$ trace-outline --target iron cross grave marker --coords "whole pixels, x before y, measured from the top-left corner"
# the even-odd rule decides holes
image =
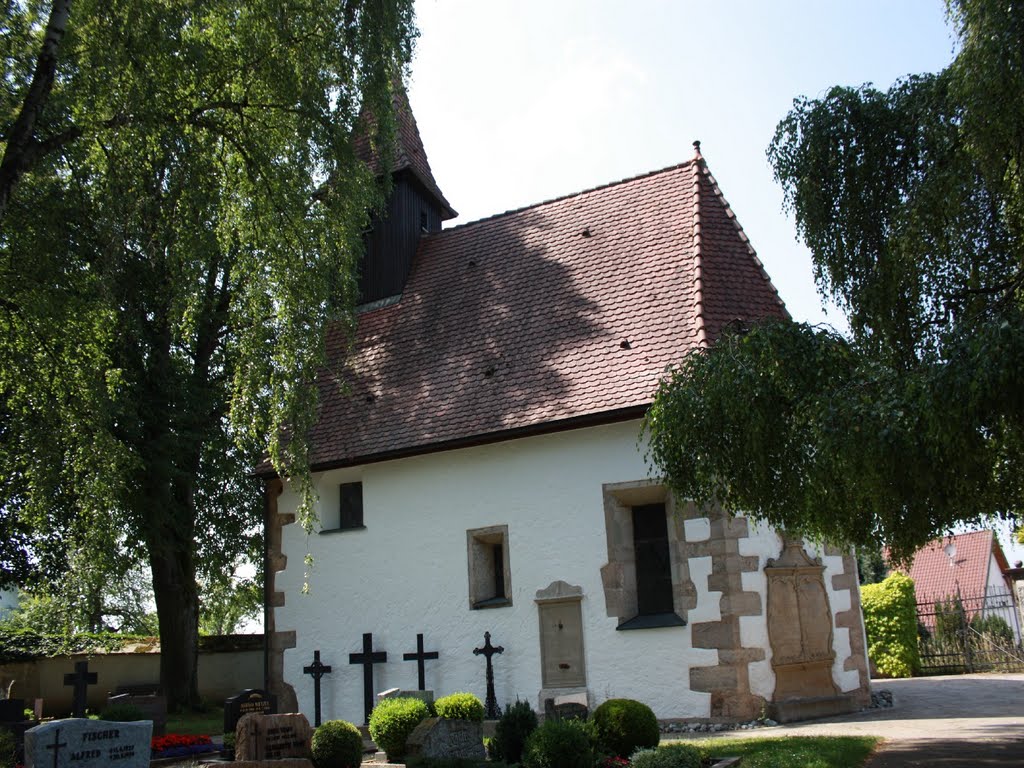
[[[431,652],[425,652],[424,648],[423,633],[417,633],[417,651],[414,653],[405,653],[402,660],[411,661],[416,661],[418,668],[418,689],[422,691],[426,690],[425,685],[425,660],[433,660],[438,659],[439,655],[437,651]]]
[[[501,717],[501,710],[497,703],[494,687],[492,660],[493,655],[503,653],[504,648],[500,646],[492,646],[491,641],[491,636],[489,632],[485,632],[485,641],[484,646],[473,650],[474,655],[484,655],[486,659],[486,687],[485,716],[489,719],[496,719]]]
[[[320,727],[321,723],[321,677],[332,672],[332,667],[321,662],[319,650],[314,650],[314,659],[311,665],[303,667],[303,673],[312,676],[314,683],[314,712],[315,718],[314,727]]]
[[[364,706],[365,722],[368,722],[373,705],[373,665],[379,663],[387,663],[387,652],[376,652],[372,650],[372,633],[364,633],[362,644],[363,648],[361,653],[349,653],[349,663],[363,665],[364,687]]]
[[[80,718],[84,717],[87,704],[87,694],[88,686],[96,684],[98,680],[97,673],[88,671],[88,661],[84,660],[75,663],[75,672],[64,674],[64,686],[74,686],[72,711],[73,717]]]

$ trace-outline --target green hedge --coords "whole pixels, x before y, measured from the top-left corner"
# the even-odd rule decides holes
[[[869,657],[881,674],[891,677],[911,677],[921,669],[918,650],[916,600],[913,580],[901,573],[894,573],[878,584],[861,586],[861,599],[867,636]]]
[[[478,697],[471,693],[459,692],[437,699],[433,704],[438,717],[449,719],[459,719],[479,722],[483,722],[485,711],[484,706]]]

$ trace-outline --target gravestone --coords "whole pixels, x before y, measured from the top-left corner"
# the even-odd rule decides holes
[[[268,715],[277,713],[277,697],[261,689],[247,689],[238,694],[225,700],[224,705],[224,733],[234,733],[239,720],[246,714],[261,714]]]
[[[313,663],[303,668],[303,673],[312,676],[314,681],[314,711],[315,715],[314,726],[318,728],[321,724],[321,680],[323,676],[332,672],[332,666],[322,664],[319,650],[315,650]]]
[[[310,742],[313,732],[304,714],[275,714],[271,715],[247,714],[239,720],[236,729],[235,757],[237,761],[255,761],[291,758],[311,758]]]
[[[25,699],[0,699],[0,724],[7,723],[18,723],[25,720],[24,714],[25,704]]]
[[[152,725],[149,721],[127,722],[112,722],[77,718],[53,721],[33,727],[25,733],[25,748],[26,768],[107,768],[112,765],[121,768],[148,768],[150,761],[150,743],[152,735]]]
[[[486,688],[485,715],[487,719],[496,719],[502,716],[501,710],[497,703],[495,692],[492,661],[492,655],[503,653],[504,649],[502,646],[493,646],[491,642],[491,636],[489,632],[485,632],[485,642],[482,647],[473,649],[473,655],[484,655],[486,659]]]
[[[66,673],[63,678],[64,685],[73,687],[73,702],[72,713],[75,718],[84,718],[87,705],[87,696],[88,686],[97,684],[98,680],[97,673],[88,671],[88,660],[76,661],[73,673]]]
[[[427,718],[417,725],[407,740],[407,757],[420,757],[450,759],[461,758],[479,760],[485,759],[486,753],[483,744],[482,723],[473,721],[442,718]]]
[[[150,694],[125,693],[119,692],[114,694],[108,695],[107,706],[118,705],[129,705],[137,708],[143,713],[144,719],[153,721],[153,736],[163,736],[166,732],[167,710],[166,697],[154,693]]]

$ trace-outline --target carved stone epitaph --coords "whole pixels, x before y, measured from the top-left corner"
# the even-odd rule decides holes
[[[779,558],[769,560],[765,568],[768,586],[768,627],[776,684],[773,701],[814,697],[833,697],[839,693],[832,676],[832,668],[834,659],[832,617],[823,576],[825,568],[817,558],[813,559],[804,551],[802,539],[783,537],[783,550]]]

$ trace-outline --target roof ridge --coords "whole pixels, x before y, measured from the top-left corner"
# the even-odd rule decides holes
[[[677,164],[653,170],[588,188],[550,198],[517,208],[504,211],[449,227],[436,234],[441,234],[491,221],[572,198],[665,173],[681,169],[693,163],[692,159]]]
[[[793,319],[780,295],[777,288],[773,283],[764,266],[741,226],[736,215],[721,189],[716,179],[707,167],[707,163],[700,154],[699,141],[694,144],[698,156],[704,169],[704,173],[712,187],[712,191],[723,207],[727,217],[733,224],[740,239],[744,244],[756,267],[767,284],[774,294],[778,304],[782,309],[788,319]]]
[[[694,315],[697,327],[697,345],[704,348],[709,346],[704,315],[703,276],[703,244],[701,214],[701,178],[702,170],[706,172],[706,167],[700,149],[700,140],[692,142],[695,152],[692,162],[693,172],[693,180],[694,210],[692,227],[693,235],[693,264],[695,293],[694,308]]]

